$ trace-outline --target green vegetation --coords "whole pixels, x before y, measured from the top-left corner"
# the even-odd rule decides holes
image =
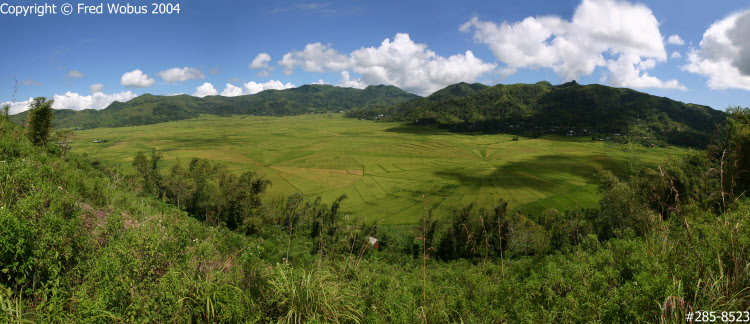
[[[27,115],[25,125],[27,130],[27,134],[32,143],[36,145],[43,145],[48,141],[52,128],[52,123],[54,116],[52,107],[53,101],[48,101],[43,97],[38,97],[33,100]]]
[[[326,206],[321,200],[296,194],[267,203],[258,202],[253,212],[238,217],[259,224],[252,234],[189,210],[191,204],[223,206],[224,194],[196,197],[195,190],[185,190],[194,201],[178,208],[170,203],[170,178],[154,178],[154,170],[167,174],[157,151],[138,159],[134,172],[128,172],[83,155],[65,154],[56,142],[34,147],[21,128],[0,116],[0,247],[0,322],[37,322],[179,322],[360,322],[375,323],[446,322],[581,323],[683,322],[686,312],[697,310],[717,311],[750,310],[750,205],[746,167],[750,121],[749,109],[733,109],[708,152],[696,151],[668,159],[653,168],[631,158],[627,177],[604,170],[598,171],[600,200],[598,206],[531,213],[512,208],[499,199],[492,209],[466,205],[441,218],[431,214],[429,205],[423,205],[415,228],[358,222],[342,213],[342,196]],[[252,174],[221,182],[229,174],[211,162],[196,159],[186,169],[177,162],[175,174],[184,174],[183,184],[199,181],[218,183],[218,190],[237,188],[248,195],[227,200],[241,204],[253,202]],[[370,245],[369,237],[379,238],[379,250]]]
[[[212,114],[224,116],[236,115],[282,116],[345,111],[354,107],[363,108],[386,106],[406,101],[418,97],[391,86],[370,86],[364,89],[344,88],[327,85],[304,85],[297,88],[282,90],[268,90],[252,95],[232,97],[212,96],[200,98],[187,95],[165,96],[142,95],[125,103],[115,102],[102,110],[55,110],[55,120],[53,126],[57,128],[68,128],[87,129],[101,127],[116,127],[142,125],[193,118],[203,114]],[[11,116],[11,119],[20,124],[26,118],[27,112]]]
[[[582,86],[574,81],[554,87],[548,83],[499,85],[485,88],[473,85],[461,84],[450,86],[426,98],[421,98],[388,107],[376,107],[353,110],[347,113],[348,117],[402,121],[425,125],[437,125],[442,128],[464,132],[507,133],[535,137],[545,134],[610,136],[615,133],[630,135],[631,140],[638,138],[638,142],[649,145],[670,143],[678,145],[705,148],[716,125],[724,120],[724,113],[704,106],[683,103],[624,88],[616,88],[595,84]]]
[[[598,199],[596,184],[596,168],[612,169],[618,176],[625,177],[628,173],[628,158],[637,153],[646,165],[654,166],[669,154],[680,155],[688,151],[677,147],[647,149],[633,145],[619,145],[584,137],[550,136],[535,139],[521,138],[515,142],[512,135],[481,135],[449,133],[429,126],[408,126],[392,123],[375,123],[344,118],[339,114],[317,114],[300,116],[276,117],[238,116],[228,117],[204,116],[200,118],[139,127],[117,128],[102,128],[77,132],[73,143],[74,151],[87,154],[104,161],[115,162],[129,168],[138,152],[149,154],[154,147],[169,167],[179,159],[188,163],[194,157],[220,162],[236,174],[250,171],[271,182],[270,197],[277,198],[299,192],[309,196],[321,196],[324,201],[332,201],[344,194],[349,197],[341,206],[345,212],[372,222],[379,221],[390,224],[415,224],[426,200],[436,216],[445,217],[452,210],[473,202],[479,208],[490,208],[500,198],[506,199],[512,208],[520,206],[532,213],[551,208],[561,210],[595,206]]]

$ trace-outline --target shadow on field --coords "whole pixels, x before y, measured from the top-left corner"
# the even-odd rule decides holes
[[[455,134],[448,131],[444,129],[440,129],[435,126],[413,125],[402,125],[393,127],[383,130],[386,132],[400,133],[411,134],[431,134],[436,135],[441,134]]]
[[[578,180],[582,177],[588,183],[596,183],[596,166],[600,167],[611,171],[621,178],[626,174],[627,166],[625,161],[618,162],[607,156],[599,155],[583,158],[573,158],[557,155],[544,155],[521,161],[507,163],[485,176],[458,171],[438,171],[433,174],[443,178],[454,178],[463,184],[475,187],[501,186],[508,188],[519,188],[529,186],[544,188],[554,191],[557,187],[566,186],[565,180]]]

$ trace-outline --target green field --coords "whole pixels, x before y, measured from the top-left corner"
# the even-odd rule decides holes
[[[590,137],[546,136],[542,138],[513,141],[511,135],[480,135],[452,133],[427,126],[408,126],[392,123],[377,123],[344,118],[341,114],[318,114],[287,117],[236,116],[232,117],[204,116],[200,118],[144,126],[120,128],[101,128],[76,132],[73,146],[76,153],[86,153],[105,161],[120,163],[127,169],[137,151],[150,151],[152,147],[162,152],[168,166],[179,157],[183,164],[196,157],[220,161],[236,172],[251,170],[272,181],[268,197],[275,198],[299,191],[307,195],[322,197],[325,202],[330,202],[342,194],[349,196],[342,206],[344,212],[373,221],[395,224],[412,224],[423,214],[425,204],[433,208],[438,216],[473,201],[480,206],[489,206],[501,197],[511,202],[511,207],[521,206],[531,212],[549,208],[562,209],[593,206],[597,203],[595,167],[610,169],[622,177],[628,170],[628,159],[634,155],[622,146],[592,141]],[[637,149],[637,154],[645,165],[654,165],[663,160],[667,154],[681,154],[685,150],[678,148]]]

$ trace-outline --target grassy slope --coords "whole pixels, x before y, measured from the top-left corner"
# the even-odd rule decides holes
[[[521,206],[533,213],[546,208],[565,209],[594,206],[598,200],[594,176],[596,166],[609,169],[622,176],[627,172],[627,160],[632,155],[621,147],[592,141],[587,137],[547,136],[539,139],[512,141],[510,135],[488,135],[478,136],[445,132],[432,127],[366,122],[344,118],[339,113],[278,118],[245,116],[226,117],[204,116],[200,118],[154,125],[111,129],[104,128],[77,132],[74,152],[87,153],[102,160],[122,163],[128,169],[137,151],[149,151],[153,146],[163,153],[168,165],[178,158],[185,162],[197,157],[221,161],[236,171],[252,170],[272,181],[270,192],[273,197],[285,196],[298,190],[309,195],[320,195],[324,201],[332,201],[343,193],[350,197],[343,204],[344,211],[372,221],[383,219],[385,223],[398,224],[414,223],[422,213],[425,201],[441,216],[466,203],[476,202],[479,206],[488,207],[500,198],[509,199],[512,207]],[[680,154],[686,150],[677,148],[638,150],[645,164],[654,165],[668,154]],[[108,140],[97,144],[93,140]]]
[[[514,323],[656,323],[682,323],[687,310],[719,311],[750,309],[747,270],[750,266],[750,206],[745,198],[735,211],[718,216],[687,207],[683,216],[660,221],[647,236],[615,238],[602,242],[594,235],[583,236],[581,243],[530,257],[443,262],[430,258],[423,269],[422,259],[407,252],[418,244],[412,232],[395,235],[385,226],[379,227],[377,236],[387,243],[383,251],[368,250],[355,254],[332,254],[324,258],[310,253],[309,232],[296,232],[289,236],[284,228],[268,225],[266,236],[247,236],[202,224],[173,207],[137,193],[137,183],[101,163],[69,154],[66,159],[31,146],[18,129],[0,123],[0,289],[0,323],[118,323],[283,322],[298,314],[300,322],[416,323],[421,322]]]

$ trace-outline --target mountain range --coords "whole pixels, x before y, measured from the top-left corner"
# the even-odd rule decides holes
[[[555,86],[543,81],[535,84],[486,85],[461,83],[449,86],[428,96],[386,107],[375,107],[353,110],[347,113],[348,117],[408,122],[413,124],[434,125],[455,131],[493,133],[510,133],[532,137],[550,133],[578,135],[613,134],[632,135],[648,139],[649,143],[672,143],[686,146],[705,147],[717,125],[725,119],[725,113],[704,105],[687,104],[664,97],[660,97],[626,88],[617,88],[596,84],[580,85],[574,81]]]
[[[169,96],[141,95],[124,103],[115,101],[104,109],[100,110],[87,109],[78,111],[64,109],[55,111],[54,128],[67,128],[86,129],[100,127],[119,127],[151,124],[197,117],[201,114],[229,115],[242,114],[246,115],[283,116],[333,111],[335,112],[346,111],[356,107],[362,109],[388,106],[414,99],[419,97],[392,86],[369,86],[364,89],[346,88],[327,85],[304,85],[296,88],[281,90],[266,90],[256,94],[232,97],[210,96],[202,98],[185,95]],[[27,111],[10,117],[20,124],[26,119]]]
[[[574,81],[555,86],[543,80],[535,84],[500,84],[493,86],[463,83],[454,84],[425,97],[410,94],[394,86],[369,86],[364,89],[346,88],[327,85],[304,85],[293,89],[263,91],[256,94],[234,97],[212,96],[201,98],[186,95],[166,96],[142,95],[124,103],[115,101],[103,110],[56,110],[53,127],[83,129],[99,127],[116,127],[142,125],[197,117],[201,114],[281,116],[328,112],[346,112],[347,117],[371,120],[397,121],[421,125],[431,125],[459,132],[510,133],[532,137],[550,133],[569,135],[592,135],[592,139],[603,134],[633,135],[647,139],[649,143],[669,143],[687,146],[705,147],[717,124],[724,120],[725,113],[706,106],[685,103],[625,88],[617,88],[596,84],[580,85]],[[25,118],[26,112],[10,117],[20,124]]]

